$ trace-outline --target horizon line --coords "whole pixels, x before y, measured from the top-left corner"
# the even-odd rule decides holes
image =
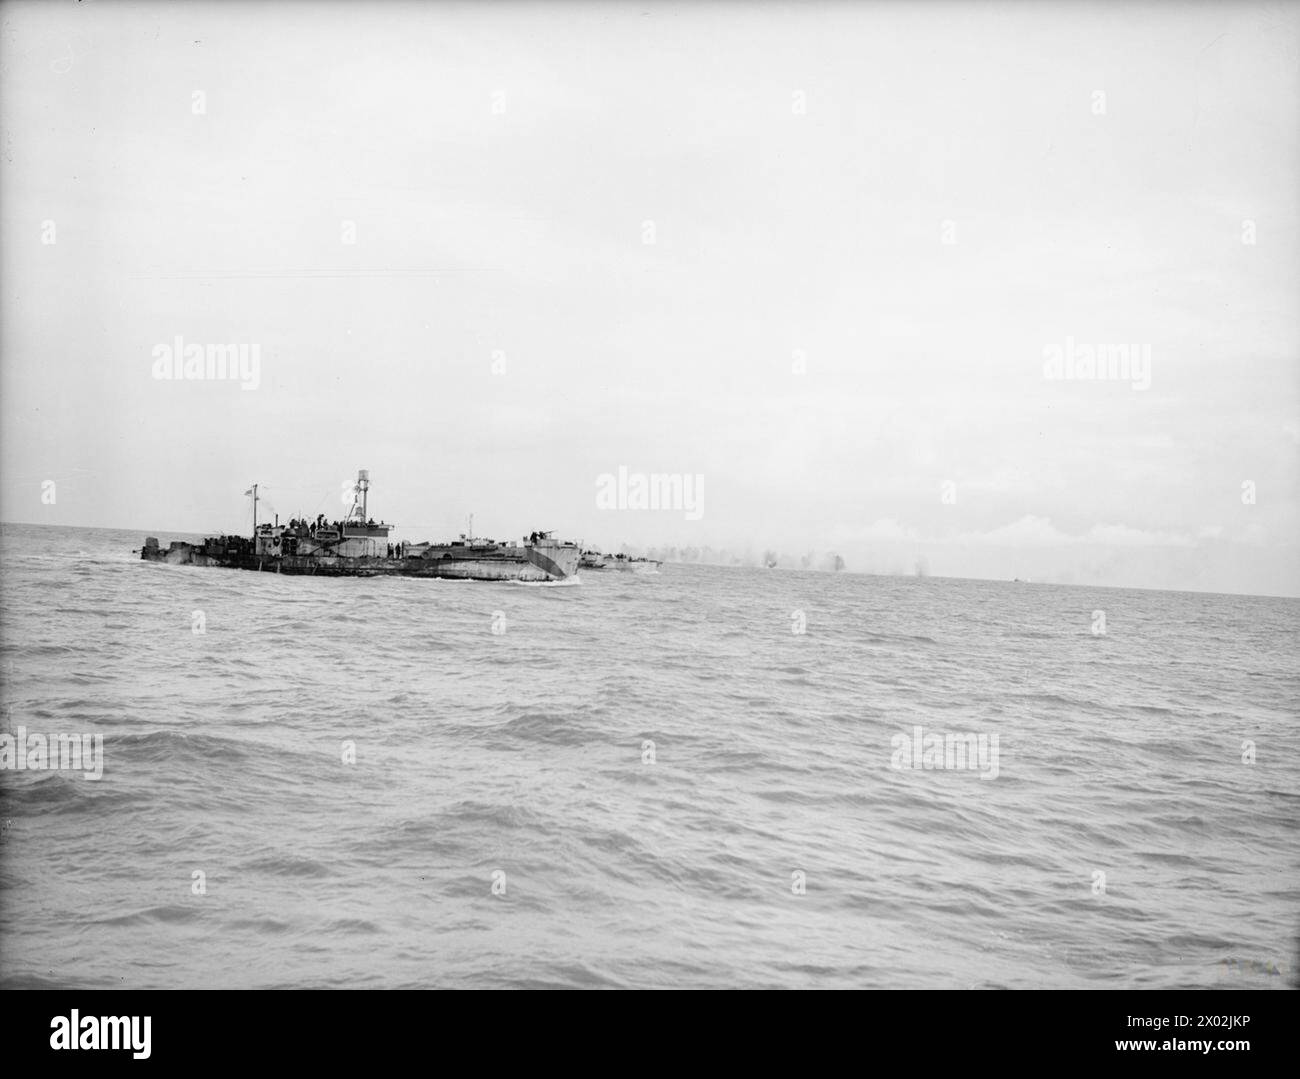
[[[906,574],[879,573],[853,569],[827,570],[799,567],[765,567],[761,565],[740,565],[714,562],[662,560],[664,564],[709,566],[724,569],[764,569],[767,573],[774,569],[834,576],[845,575],[897,580],[934,580],[1016,584],[1070,588],[1083,588],[1242,598],[1265,599],[1300,600],[1300,592],[1290,594],[1282,593],[1226,592],[1217,590],[1157,588],[1138,585],[1113,585],[997,577],[972,577],[948,575],[940,573]],[[0,528],[11,526],[127,532],[138,532],[147,537],[151,533],[146,529],[91,525],[76,525],[0,520]],[[177,530],[180,535],[199,536],[201,532]],[[643,545],[638,546],[653,549],[653,545]]]

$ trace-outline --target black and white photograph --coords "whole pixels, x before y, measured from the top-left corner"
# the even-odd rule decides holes
[[[150,1058],[143,1000],[174,990],[865,990],[1183,992],[1180,1017],[1153,1006],[1100,1038],[1111,1056],[1251,1054],[1248,999],[1300,984],[1300,3],[957,0],[451,3],[411,0],[4,0],[0,14],[0,989],[45,992],[48,1051]],[[74,995],[104,991],[103,1017]]]

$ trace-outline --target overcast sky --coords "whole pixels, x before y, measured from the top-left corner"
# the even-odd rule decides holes
[[[247,486],[264,483],[270,511],[339,514],[341,487],[363,466],[373,474],[371,509],[410,539],[444,539],[466,528],[502,539],[542,527],[610,549],[623,543],[838,550],[851,568],[1300,595],[1300,246],[1297,4],[709,4],[88,3],[3,3],[0,324],[3,519],[171,532],[247,530]],[[599,508],[597,478],[618,471],[704,476],[702,512]],[[257,345],[257,386],[157,377],[157,348],[187,343]],[[1051,356],[1120,343],[1151,359],[1146,379],[1047,378]]]

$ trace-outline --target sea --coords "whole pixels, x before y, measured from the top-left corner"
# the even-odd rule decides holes
[[[680,564],[646,575],[593,570],[558,585],[304,578],[140,562],[141,532],[5,524],[0,532],[0,664],[7,767],[0,769],[0,986],[6,988],[447,987],[470,988],[1286,988],[1295,985],[1300,901],[1300,601],[1294,599]]]

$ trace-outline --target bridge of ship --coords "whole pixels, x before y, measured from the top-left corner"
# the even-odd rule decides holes
[[[388,557],[389,534],[393,526],[383,522],[372,524],[354,521],[342,523],[341,528],[318,528],[314,535],[304,534],[302,528],[290,529],[283,525],[261,526],[255,538],[258,555],[274,557],[286,554],[302,556],[324,556],[352,558]]]

